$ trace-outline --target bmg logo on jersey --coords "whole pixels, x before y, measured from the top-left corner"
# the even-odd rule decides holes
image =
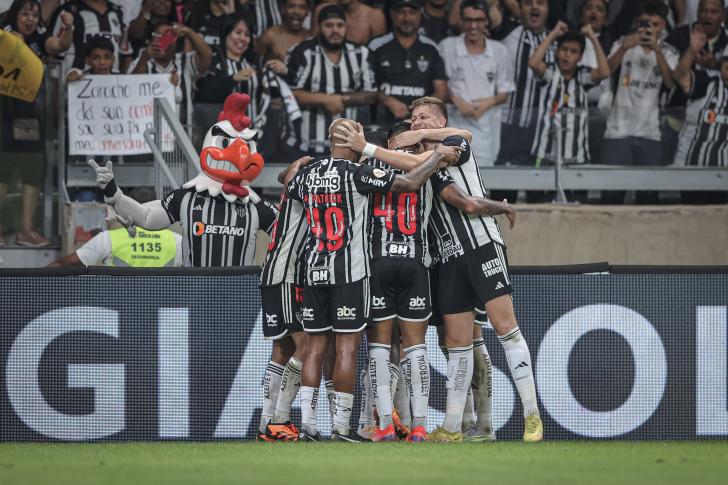
[[[336,315],[338,319],[345,320],[354,320],[356,317],[356,308],[346,307],[348,306],[342,306],[337,309]]]
[[[499,273],[503,273],[503,268],[501,262],[499,258],[495,258],[481,264],[481,268],[483,272],[486,277],[490,277],[494,275]]]
[[[340,189],[340,174],[335,170],[330,170],[322,174],[318,174],[310,171],[306,176],[305,182],[309,189],[323,188],[333,192],[338,192]]]
[[[426,307],[426,299],[422,297],[414,297],[409,299],[409,309],[412,310],[424,310]]]

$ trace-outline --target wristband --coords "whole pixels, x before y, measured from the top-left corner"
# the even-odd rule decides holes
[[[107,198],[112,198],[116,192],[117,190],[117,186],[114,180],[112,178],[103,190],[104,196]]]
[[[373,144],[369,143],[367,143],[362,151],[362,155],[370,158],[375,156],[375,152],[377,148],[377,146]]]

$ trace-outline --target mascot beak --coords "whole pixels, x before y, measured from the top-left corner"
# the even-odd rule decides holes
[[[200,164],[202,169],[207,175],[216,180],[225,183],[239,184],[243,181],[252,181],[259,175],[262,170],[264,163],[262,156],[258,153],[250,153],[250,147],[242,138],[236,138],[230,145],[224,148],[212,147],[205,147],[200,154]]]

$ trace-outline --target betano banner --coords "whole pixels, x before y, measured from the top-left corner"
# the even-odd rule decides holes
[[[69,154],[74,155],[89,155],[102,156],[146,154],[151,152],[144,138],[144,132],[154,126],[154,98],[166,98],[171,106],[175,106],[174,87],[171,83],[169,74],[146,74],[144,75],[85,75],[80,80],[68,83],[68,112]],[[172,150],[168,140],[164,140],[164,151]]]
[[[261,408],[261,378],[272,347],[262,339],[258,277],[254,274],[233,275],[137,276],[0,276],[0,345],[2,384],[0,403],[0,441],[86,440],[251,439],[254,435]],[[727,372],[728,274],[608,274],[562,275],[514,275],[516,313],[531,350],[547,439],[683,439],[728,436]],[[499,439],[520,439],[523,423],[520,404],[502,350],[490,328],[484,328],[485,340],[494,362],[494,422]],[[427,337],[428,353],[433,372],[428,428],[440,424],[445,406],[445,361],[438,348],[436,335],[431,327]],[[330,422],[325,398],[319,401],[319,428],[327,431]],[[296,402],[294,420],[300,419]]]

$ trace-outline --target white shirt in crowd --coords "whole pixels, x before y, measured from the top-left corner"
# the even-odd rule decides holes
[[[443,39],[439,45],[440,54],[444,61],[447,75],[449,79],[448,86],[453,94],[469,102],[479,98],[491,97],[501,93],[509,93],[515,90],[511,65],[508,58],[508,53],[504,45],[496,41],[488,39],[483,54],[470,54],[466,48],[464,34]],[[479,166],[493,166],[498,156],[500,146],[501,106],[497,106],[487,111],[478,119],[464,116],[454,107],[448,108],[450,124],[471,131],[473,138],[471,145]]]
[[[81,262],[86,266],[110,266],[113,260],[111,239],[109,235],[109,231],[102,231],[75,251]],[[173,232],[176,244],[176,251],[174,263],[173,267],[180,267],[184,266],[183,262],[182,247],[182,237],[178,234]]]
[[[614,102],[608,117],[605,138],[610,139],[619,139],[629,137],[638,137],[657,141],[661,139],[659,123],[659,98],[663,83],[654,51],[645,52],[644,48],[639,45],[630,49],[624,54],[621,64]],[[663,41],[661,45],[662,53],[671,69],[675,68],[679,59],[679,54],[673,47]],[[610,56],[616,52],[622,44],[623,38],[613,44]]]

